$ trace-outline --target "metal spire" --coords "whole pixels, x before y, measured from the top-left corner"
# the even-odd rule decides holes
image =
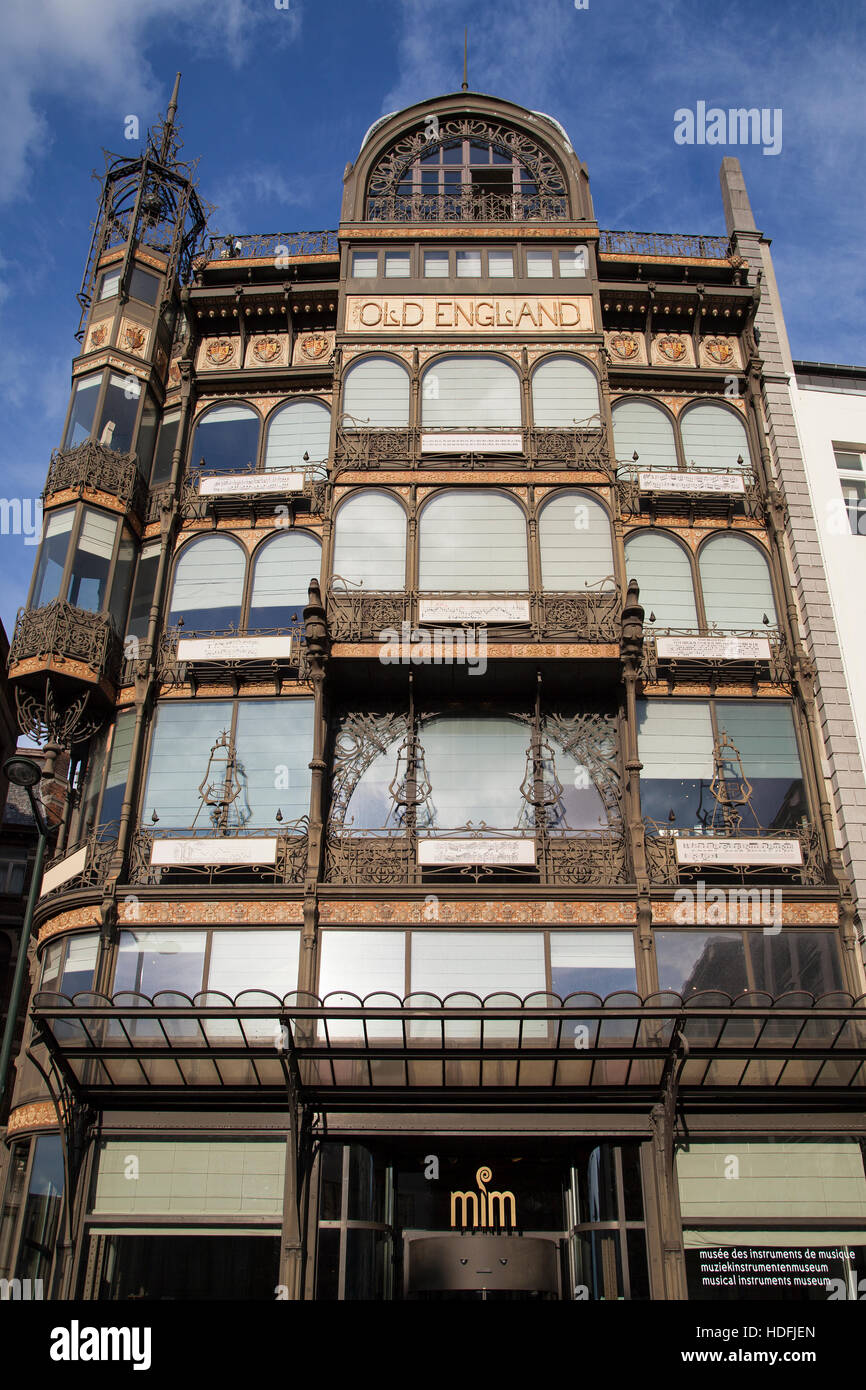
[[[468,92],[468,26],[464,31],[464,60],[462,90]]]
[[[177,72],[175,82],[163,127],[160,149],[160,162],[164,163],[171,150],[171,141],[173,133],[174,120],[177,112],[179,88],[181,76],[181,72]]]

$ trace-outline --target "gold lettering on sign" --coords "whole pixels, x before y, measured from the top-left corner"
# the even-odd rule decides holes
[[[424,295],[413,299],[348,296],[346,324],[360,332],[377,330],[416,329],[422,332],[453,331],[495,332],[502,329],[526,333],[547,332],[553,329],[576,329],[591,333],[593,325],[592,301],[590,296],[559,298],[552,296],[525,298],[510,296],[486,298],[468,296],[442,297]]]
[[[516,1225],[516,1202],[513,1192],[488,1191],[486,1185],[493,1178],[490,1167],[482,1166],[476,1171],[476,1181],[479,1191],[451,1191],[450,1224],[452,1228],[467,1229],[490,1229]],[[457,1220],[458,1202],[460,1206],[461,1221]],[[470,1208],[473,1217],[469,1221]]]

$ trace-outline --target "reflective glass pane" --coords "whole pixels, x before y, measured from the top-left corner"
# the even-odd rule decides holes
[[[657,930],[654,934],[659,984],[661,990],[673,990],[684,997],[702,990],[721,990],[734,997],[749,988],[743,934],[737,931],[719,931]],[[722,908],[711,899],[705,908],[706,914]]]
[[[257,458],[260,421],[258,415],[247,406],[219,406],[207,411],[200,419],[195,430],[190,457],[191,466],[196,467],[200,465],[209,473],[229,473],[254,468]]]
[[[147,543],[140,553],[126,627],[126,634],[144,640],[147,634],[160,554],[160,543]]]
[[[311,579],[318,579],[321,567],[321,545],[317,538],[306,532],[288,532],[265,543],[255,554],[248,631],[253,632],[266,628],[287,627],[302,620],[303,610],[309,601],[308,590]]]
[[[352,585],[362,584],[365,590],[402,590],[405,580],[406,546],[406,513],[398,501],[386,494],[366,491],[351,496],[338,510],[336,522],[332,573]]]
[[[71,449],[87,440],[91,435],[98,394],[102,379],[102,373],[97,373],[79,379],[75,387],[71,413],[63,444],[64,449]]]
[[[522,418],[519,376],[513,366],[501,359],[471,354],[436,360],[424,373],[421,384],[423,424],[428,427],[486,428],[520,427]]]
[[[202,931],[122,931],[120,937],[115,974],[112,992],[137,991],[150,997],[163,990],[177,991],[191,997],[202,989],[206,934]]]
[[[619,465],[634,466],[633,454],[638,453],[637,467],[646,470],[655,468],[675,471],[679,469],[672,422],[662,410],[644,401],[616,402],[612,411],[615,455]]]
[[[170,412],[164,416],[160,429],[151,475],[151,486],[156,486],[169,480],[171,476],[172,466],[172,456],[176,445],[180,416],[180,412]]]
[[[97,431],[100,442],[118,452],[125,453],[131,450],[142,387],[135,377],[123,377],[112,372],[107,390]]]
[[[32,608],[40,608],[59,596],[62,577],[67,555],[68,544],[75,517],[75,508],[71,507],[52,513],[44,522],[43,537],[34,585]]]
[[[654,615],[654,625],[661,628],[669,627],[696,630],[698,623],[691,566],[686,550],[671,536],[648,531],[630,535],[625,542],[627,580],[636,579],[639,585],[640,601],[645,610],[647,621]]]
[[[227,537],[211,536],[191,542],[182,550],[176,567],[167,626],[175,627],[182,616],[184,636],[199,631],[217,631],[240,627],[241,603],[246,567],[246,553],[240,545]]]
[[[83,520],[75,550],[68,588],[68,601],[75,606],[90,611],[101,611],[105,603],[111,560],[119,523],[117,518],[89,510],[84,513]],[[131,557],[127,558],[127,578]]]
[[[201,806],[199,786],[207,776],[210,752],[223,730],[231,728],[232,704],[228,701],[184,702],[160,702],[155,715],[148,775],[142,807],[142,821],[150,825],[152,810],[158,813],[160,827],[164,829],[190,828]],[[204,828],[208,826],[207,813],[201,812],[197,824]]]
[[[373,427],[407,426],[409,419],[409,400],[410,384],[407,369],[395,360],[383,357],[365,358],[349,368],[345,375],[343,395],[343,427],[347,429]]]
[[[603,587],[612,587],[615,581],[610,518],[605,509],[586,492],[560,492],[542,507],[539,518],[539,535],[543,588],[554,592],[585,591],[587,587],[595,587],[607,582]]]
[[[634,943],[631,932],[552,932],[550,938],[552,991],[564,999],[571,993],[590,992],[598,994],[603,998],[617,990],[634,990],[636,986]]]
[[[514,719],[482,717],[439,717],[422,725],[420,735],[431,792],[426,804],[419,811],[419,824],[445,829],[458,829],[470,821],[501,829],[519,828],[526,818],[526,804],[520,790],[525,773],[530,731]]]
[[[264,468],[268,470],[283,470],[298,469],[327,460],[330,434],[330,409],[318,401],[298,401],[283,407],[269,418]],[[304,458],[305,453],[308,457],[306,464]]]
[[[731,535],[719,535],[708,541],[700,550],[699,565],[705,610],[708,623],[723,629],[754,629],[763,633],[765,626],[776,627],[777,621],[768,561],[761,549],[743,538]]]
[[[680,419],[682,443],[687,466],[706,470],[750,467],[751,461],[746,431],[738,415],[721,405],[706,403],[686,409]],[[741,456],[743,463],[737,462]]]
[[[422,590],[444,592],[522,590],[528,589],[528,567],[526,519],[517,502],[504,494],[471,490],[451,490],[437,495],[422,510],[419,528],[419,585]]]
[[[545,359],[534,371],[532,377],[533,422],[538,426],[568,428],[597,416],[600,410],[597,378],[591,369],[576,357],[561,355]]]

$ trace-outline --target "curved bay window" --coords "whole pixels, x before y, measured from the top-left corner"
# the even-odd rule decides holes
[[[285,531],[261,543],[249,561],[243,546],[226,536],[209,536],[194,540],[182,548],[177,562],[168,615],[168,627],[177,626],[182,618],[185,634],[197,631],[234,631],[252,633],[297,624],[307,602],[310,579],[318,577],[321,565],[321,545],[317,538],[306,532]]]
[[[117,516],[79,505],[59,509],[46,516],[41,546],[28,605],[30,609],[42,608],[56,599],[88,612],[110,612],[119,633],[123,628],[136,549],[132,534]]]
[[[667,832],[726,834],[730,828],[745,834],[795,828],[809,814],[791,704],[781,702],[661,699],[640,701],[638,717],[638,755],[643,767],[640,780],[642,815]],[[725,815],[725,805],[734,806],[734,818]]]
[[[565,428],[588,421],[599,415],[600,407],[597,377],[589,366],[576,357],[564,354],[544,359],[533,371],[531,384],[533,420],[536,426]]]
[[[737,631],[762,631],[778,627],[769,565],[764,551],[749,538],[723,533],[706,540],[698,553],[696,575],[688,549],[670,533],[650,530],[630,533],[625,542],[627,576],[638,580],[641,601],[652,624],[665,629]]]
[[[429,592],[486,592],[527,591],[529,586],[526,518],[516,500],[504,494],[490,491],[463,489],[439,493],[424,507],[419,520],[419,588]]]
[[[275,829],[277,813],[284,824],[308,815],[313,716],[312,699],[254,700],[230,701],[162,701],[155,716],[141,816],[143,825],[159,825],[160,830],[198,829],[202,833],[230,832],[257,827]],[[226,758],[212,759],[212,752],[224,733],[234,753],[234,767],[229,776]]]
[[[423,128],[397,142],[374,167],[368,182],[366,218],[378,221],[513,221],[565,219],[570,214],[564,176],[549,153],[523,133],[479,120],[441,120],[436,136]]]
[[[514,366],[501,358],[473,354],[436,359],[424,372],[421,379],[421,415],[423,428],[495,429],[522,426],[520,379]]]
[[[156,431],[157,410],[152,398],[135,376],[109,371],[89,374],[78,379],[75,384],[62,445],[63,450],[70,450],[91,439],[119,453],[128,453],[136,445],[139,469],[146,476],[150,469]]]

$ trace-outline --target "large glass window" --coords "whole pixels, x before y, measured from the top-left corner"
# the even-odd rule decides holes
[[[23,1215],[15,1277],[19,1279],[46,1279],[50,1270],[59,1226],[64,1180],[62,1148],[59,1134],[45,1134],[36,1138],[28,1188],[28,1193]]]
[[[131,710],[119,712],[115,722],[112,736],[100,816],[100,823],[104,825],[119,822],[128,775],[135,721],[135,712]]]
[[[156,581],[161,545],[160,541],[151,541],[144,545],[140,553],[126,627],[126,634],[143,640],[147,634]]]
[[[714,403],[702,403],[687,408],[679,419],[683,450],[688,467],[707,470],[728,470],[752,466],[746,432],[741,419],[734,411]]]
[[[65,937],[48,945],[43,956],[40,990],[60,993],[71,999],[76,993],[92,991],[99,946],[99,935],[94,931]]]
[[[97,431],[100,442],[118,452],[126,453],[132,449],[136,422],[142,389],[141,384],[132,376],[124,376],[111,372]]]
[[[419,528],[419,585],[422,590],[447,592],[528,590],[527,524],[522,510],[514,499],[500,493],[476,490],[452,490],[436,495],[422,510]]]
[[[697,629],[698,623],[691,566],[686,549],[673,537],[664,533],[647,531],[629,535],[625,544],[627,580],[636,579],[639,585],[640,599],[648,618],[660,627]]]
[[[365,491],[352,495],[340,507],[336,517],[333,562],[333,575],[352,585],[362,584],[368,590],[396,590],[404,588],[406,557],[406,512],[397,500],[381,492]]]
[[[69,600],[74,606],[90,611],[100,611],[104,604],[111,565],[111,560],[118,528],[118,518],[92,511],[85,511],[74,555],[67,595]]]
[[[409,422],[410,382],[408,372],[404,366],[393,359],[384,357],[367,357],[349,367],[345,375],[343,394],[343,425],[346,429],[370,427],[379,428],[407,426]]]
[[[529,994],[546,989],[545,942],[543,932],[460,932],[413,932],[411,948],[411,986],[413,991],[429,992],[443,999],[454,992],[478,994],[482,999],[496,992],[510,992],[522,999]]]
[[[552,990],[563,999],[573,993],[592,992],[603,998],[616,991],[636,989],[636,972],[633,935],[629,932],[608,932],[582,931],[578,932],[551,932],[550,938],[551,980]]]
[[[321,543],[311,533],[288,531],[264,543],[255,553],[253,560],[253,575],[247,631],[251,633],[267,628],[290,626],[300,621],[307,602],[310,579],[319,577],[321,566]]]
[[[160,427],[157,445],[154,457],[150,481],[152,488],[166,482],[171,478],[173,455],[176,445],[180,419],[180,411],[170,411],[164,416]]]
[[[200,417],[195,429],[190,457],[192,466],[201,466],[209,473],[229,473],[254,468],[257,461],[260,420],[256,412],[246,405],[224,405],[212,408]]]
[[[319,463],[327,460],[330,434],[330,412],[327,406],[317,400],[291,402],[277,410],[268,420],[264,468],[268,470],[286,470],[306,467],[304,455],[308,456],[306,464]]]
[[[180,992],[191,998],[202,990],[205,953],[206,933],[202,931],[121,931],[112,992],[136,991],[150,998],[162,991]]]
[[[727,747],[718,772],[735,801],[749,793],[741,808],[743,830],[792,828],[808,812],[791,706],[773,702],[702,701],[665,699],[639,702],[638,729],[643,814],[673,829],[710,831],[724,828],[719,803],[712,789],[714,774],[714,741],[725,732],[739,753],[739,761]]]
[[[571,427],[599,414],[598,382],[595,375],[587,364],[572,356],[561,355],[545,359],[534,371],[532,377],[533,420],[536,426]]]
[[[777,623],[769,566],[764,553],[753,543],[742,537],[731,535],[718,535],[707,541],[700,551],[699,566],[704,605],[708,624],[723,629],[762,629],[768,625],[775,628]]]
[[[72,449],[91,437],[97,401],[102,380],[102,373],[95,373],[78,379],[75,386],[70,417],[63,443],[63,449]]]
[[[422,726],[421,737],[424,748],[427,774],[432,788],[423,819],[431,827],[450,829],[461,827],[470,821],[504,829],[517,828],[524,817],[526,805],[519,788],[525,771],[529,732],[525,725],[507,717],[444,717],[431,720]]]
[[[242,599],[246,567],[246,553],[238,543],[226,537],[210,536],[191,542],[184,547],[177,563],[167,625],[176,626],[182,616],[185,634],[197,631],[217,631],[240,627]]]
[[[139,470],[145,479],[150,478],[158,420],[158,411],[152,396],[147,392],[143,407],[141,421],[139,427],[136,449],[138,466]]]
[[[541,555],[542,583],[545,590],[557,592],[576,591],[581,592],[606,580],[611,587],[615,581],[610,519],[604,507],[587,493],[568,491],[559,493],[542,507],[539,518],[539,536]]]
[[[152,306],[156,304],[160,286],[160,280],[154,275],[135,265],[132,270],[129,286],[129,298],[139,300]]]
[[[643,470],[658,469],[675,471],[679,468],[673,426],[669,416],[659,408],[646,401],[619,401],[614,405],[612,413],[615,455],[619,465],[634,466],[634,453],[638,454],[637,467]]]
[[[466,354],[435,360],[424,372],[421,384],[422,406],[422,424],[427,427],[487,428],[520,427],[522,421],[520,383],[516,369],[506,361],[490,356]]]
[[[308,699],[277,700],[161,702],[156,713],[147,781],[142,809],[142,820],[149,824],[154,810],[163,829],[209,829],[208,810],[201,805],[200,785],[210,779],[220,786],[224,765],[210,765],[210,752],[224,731],[234,735],[238,773],[243,789],[234,806],[232,826],[273,827],[278,809],[286,822],[308,814],[312,736],[313,702]]]
[[[44,606],[59,596],[71,532],[75,521],[75,507],[68,507],[52,513],[45,518],[43,536],[34,584],[32,607],[37,608]]]

